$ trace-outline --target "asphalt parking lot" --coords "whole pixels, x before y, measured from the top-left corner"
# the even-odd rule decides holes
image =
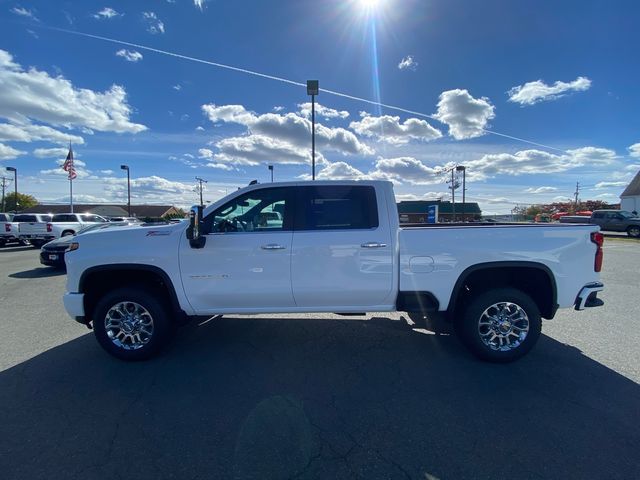
[[[237,478],[494,479],[565,478],[640,479],[640,316],[638,307],[640,242],[614,238],[605,244],[604,307],[583,312],[561,311],[554,320],[545,322],[538,346],[523,360],[506,366],[477,362],[450,335],[414,330],[401,314],[346,318],[324,315],[295,316],[227,317],[183,328],[171,348],[161,357],[145,363],[127,364],[109,357],[97,345],[91,332],[67,318],[61,303],[65,273],[39,266],[37,250],[21,247],[0,249],[0,471],[5,479],[64,478],[180,478]]]

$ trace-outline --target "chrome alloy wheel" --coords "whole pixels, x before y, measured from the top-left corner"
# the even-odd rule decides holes
[[[524,309],[515,303],[507,302],[499,302],[490,306],[484,311],[480,317],[478,325],[478,330],[480,337],[485,345],[491,349],[497,351],[508,351],[519,347],[526,338],[529,331],[529,319]]]
[[[138,303],[127,301],[123,301],[112,306],[108,311],[104,320],[105,330],[110,340],[118,347],[127,350],[136,350],[143,347],[149,342],[153,335],[154,326],[152,317],[148,310]]]

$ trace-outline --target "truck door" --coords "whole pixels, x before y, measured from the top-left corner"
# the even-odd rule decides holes
[[[292,252],[291,277],[296,306],[311,309],[340,311],[340,307],[370,311],[372,307],[392,304],[396,299],[391,299],[393,276],[393,245],[385,201],[377,197],[374,186],[357,185],[349,186],[318,185],[311,187],[299,187],[296,205],[296,218]]]
[[[256,189],[234,198],[205,217],[206,245],[200,249],[191,248],[188,241],[182,241],[180,248],[180,266],[184,289],[191,305],[199,314],[216,313],[227,310],[233,312],[272,309],[276,311],[294,306],[291,284],[291,274],[290,270],[293,216],[293,189],[280,187]]]

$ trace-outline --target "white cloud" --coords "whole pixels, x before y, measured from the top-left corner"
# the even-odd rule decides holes
[[[540,187],[531,187],[524,190],[525,193],[537,194],[541,194],[554,192],[558,190],[556,187],[544,186]]]
[[[473,138],[482,136],[489,120],[495,118],[495,108],[486,97],[476,99],[470,95],[466,89],[456,89],[442,92],[439,98],[437,113],[433,117],[449,126],[449,134],[458,140]]]
[[[29,18],[35,21],[39,21],[37,17],[35,15],[32,10],[28,9],[18,6],[11,8],[10,10],[13,14],[24,17]]]
[[[629,183],[625,181],[604,181],[596,184],[595,187],[597,189],[602,189],[616,187],[626,187]]]
[[[396,194],[395,196],[397,200],[402,201],[431,200],[441,200],[448,195],[442,192],[427,192],[421,195],[411,194]]]
[[[274,112],[280,112],[284,110],[284,106],[274,106],[273,109]]]
[[[142,14],[143,20],[147,26],[147,31],[152,34],[164,34],[165,30],[164,23],[160,20],[155,12],[150,11],[148,12],[143,12]]]
[[[575,161],[580,163],[582,165],[607,165],[617,158],[615,151],[608,149],[589,146],[567,151]]]
[[[98,173],[105,175],[109,175],[109,176],[114,174],[115,172],[112,170],[100,170]]]
[[[369,174],[372,178],[376,178],[389,180],[395,183],[409,183],[415,185],[422,185],[440,183],[442,180],[442,169],[427,166],[420,161],[412,157],[399,157],[387,159],[382,158],[378,159],[375,165],[375,170]]]
[[[514,154],[507,153],[493,154],[488,154],[477,160],[466,162],[467,172],[467,178],[481,179],[498,175],[508,175],[517,176],[525,174],[541,174],[558,173],[587,165],[609,165],[616,159],[615,151],[594,147],[583,147],[578,149],[568,150],[566,154],[559,155],[534,149],[519,151]]]
[[[227,122],[240,124],[246,126],[250,134],[270,137],[274,140],[281,142],[288,142],[294,147],[301,149],[309,149],[311,135],[311,122],[307,119],[293,113],[288,113],[284,115],[273,113],[268,113],[260,115],[247,111],[242,105],[233,105],[217,106],[213,104],[202,105],[202,110],[213,123]],[[343,128],[332,128],[316,123],[316,144],[318,149],[324,149],[339,152],[345,155],[369,155],[375,152],[365,144],[361,143],[353,133]]]
[[[350,128],[360,135],[368,137],[373,137],[379,140],[395,145],[401,145],[409,143],[411,140],[426,141],[437,139],[442,137],[442,133],[425,121],[417,118],[409,118],[400,124],[400,117],[396,116],[385,115],[377,117],[361,112],[361,120],[352,122],[351,121]]]
[[[172,88],[177,91],[180,91],[182,88],[183,87],[179,84],[177,84],[172,87]]]
[[[18,150],[4,144],[0,143],[0,160],[9,160],[14,159],[21,155],[24,155],[26,152]]]
[[[629,153],[630,151],[629,155],[634,158],[640,158],[640,143],[636,143],[628,147]]]
[[[518,103],[521,105],[533,105],[539,102],[546,101],[555,100],[562,97],[571,92],[576,92],[585,91],[589,89],[592,83],[590,79],[580,76],[576,80],[569,82],[556,81],[553,85],[547,85],[542,80],[538,80],[526,83],[522,85],[511,88],[508,92],[510,102]]]
[[[109,7],[106,7],[92,15],[94,16],[93,17],[100,20],[101,19],[111,19],[115,17],[122,16],[124,15],[120,13],[119,13],[115,10],[114,9]]]
[[[145,203],[177,203],[186,205],[195,202],[196,196],[194,184],[172,181],[162,177],[156,176],[131,178],[131,192],[132,200]],[[118,201],[126,202],[127,196],[127,178],[106,178],[104,181],[104,189],[109,198],[113,198]]]
[[[205,130],[202,126],[198,126],[194,129],[197,131],[203,131]]]
[[[116,52],[116,56],[117,56],[121,57],[130,62],[137,62],[143,59],[143,55],[139,52],[134,50],[132,51],[125,49],[121,49]]]
[[[44,141],[48,141],[61,144],[67,144],[70,142],[74,144],[83,144],[84,140],[82,137],[62,132],[47,126],[30,124],[31,123],[19,124],[15,124],[5,123],[0,125],[0,140],[21,142]]]
[[[341,162],[330,163],[317,173],[316,178],[322,180],[350,180],[365,179],[366,175],[359,170],[344,162],[340,161]],[[307,174],[302,177],[310,179],[311,175]]]
[[[194,6],[201,11],[203,11],[205,2],[205,0],[193,0]]]
[[[24,71],[21,66],[13,62],[13,57],[6,51],[0,50],[0,115],[24,130],[26,126],[37,127],[31,124],[31,120],[69,128],[79,128],[84,127],[100,131],[136,133],[147,129],[144,125],[132,123],[130,117],[132,110],[126,100],[127,95],[123,86],[113,85],[108,91],[100,92],[76,87],[68,80],[61,76],[54,77],[33,67]]]
[[[348,111],[339,111],[322,105],[316,102],[315,108],[315,112],[316,116],[322,117],[326,120],[337,118],[345,119],[350,116]],[[312,106],[311,102],[307,102],[302,104],[298,104],[298,108],[300,109],[299,113],[306,118],[310,118],[312,113]],[[276,110],[277,106],[273,111],[280,111],[284,108],[282,107],[278,110]]]
[[[68,153],[68,148],[62,147],[58,147],[54,148],[37,148],[33,151],[33,155],[38,158],[48,158],[52,157],[54,158],[65,157]]]
[[[217,149],[215,153],[209,149],[199,149],[200,157],[210,159],[220,164],[243,165],[252,166],[269,163],[282,164],[311,164],[311,152],[309,148],[299,148],[286,141],[263,135],[251,135],[247,136],[226,138],[215,143]],[[325,162],[324,156],[316,151],[316,163],[320,164]]]
[[[411,70],[415,71],[416,70],[418,66],[418,61],[417,63],[412,55],[407,55],[402,59],[398,65],[398,69],[403,70]]]

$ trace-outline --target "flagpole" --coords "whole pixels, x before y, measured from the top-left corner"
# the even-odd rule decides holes
[[[70,190],[70,213],[74,213],[73,208],[73,190],[72,185],[73,179],[71,174],[69,174]],[[69,148],[70,152],[72,152],[71,141],[69,144]]]

